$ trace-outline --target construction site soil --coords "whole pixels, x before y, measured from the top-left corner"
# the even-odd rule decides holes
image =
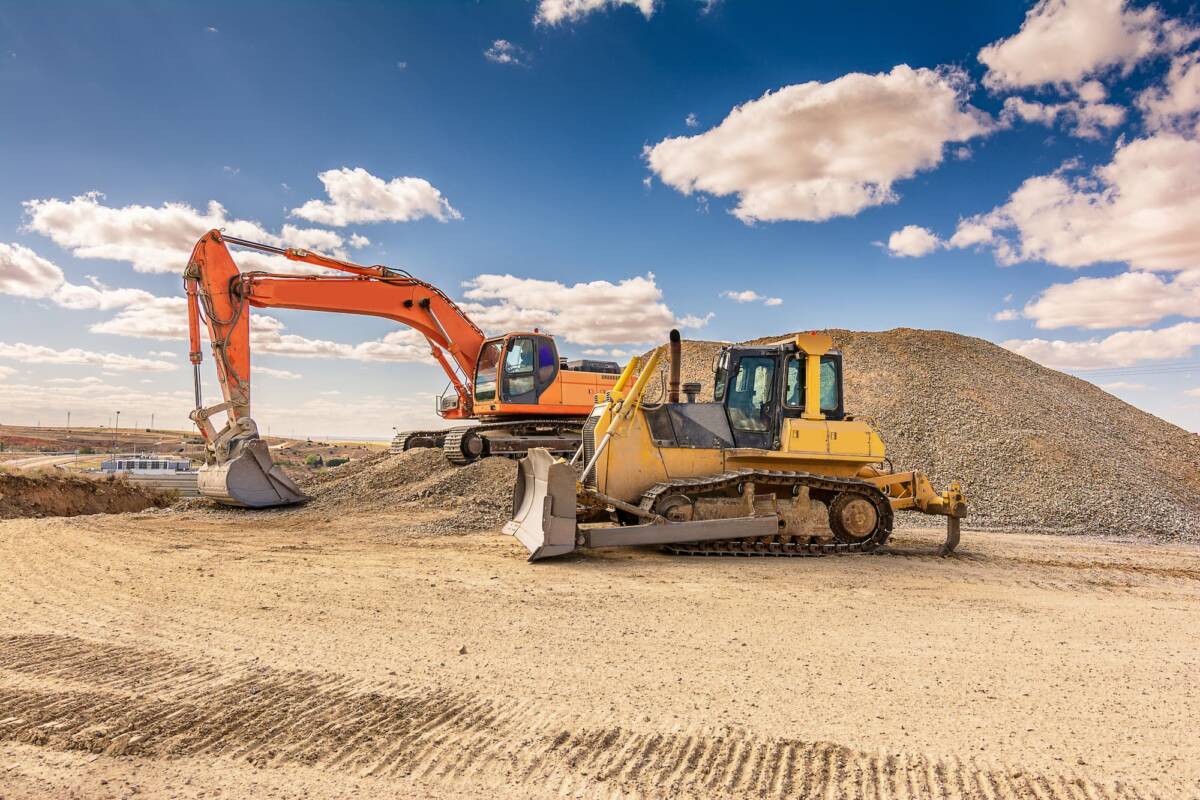
[[[457,512],[409,507],[400,494],[369,509],[315,502],[298,510],[266,512],[152,510],[131,514],[0,521],[0,797],[17,798],[563,797],[1178,800],[1200,796],[1198,655],[1200,547],[1117,543],[1092,538],[968,532],[954,558],[931,556],[941,531],[901,531],[884,555],[786,559],[685,558],[643,548],[601,551],[530,565],[520,544],[495,532],[430,537],[427,527]]]
[[[169,506],[175,499],[172,494],[136,486],[116,478],[92,479],[56,473],[39,473],[22,475],[0,470],[0,519],[27,517],[69,516],[140,511],[148,508]]]

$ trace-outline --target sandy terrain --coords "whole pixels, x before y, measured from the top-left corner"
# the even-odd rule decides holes
[[[516,542],[500,535],[420,536],[405,534],[413,516],[342,517],[312,509],[243,515],[253,523],[236,527],[228,514],[167,512],[0,522],[0,797],[474,797],[523,796],[773,797],[1188,798],[1200,796],[1200,548],[967,532],[958,558],[911,554],[941,534],[906,532],[897,537],[898,554],[815,559],[687,559],[644,550],[611,552],[529,566]]]

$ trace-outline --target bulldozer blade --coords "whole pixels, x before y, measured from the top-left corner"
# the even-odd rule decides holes
[[[224,505],[254,508],[263,508],[300,503],[310,498],[272,460],[266,441],[256,438],[237,445],[236,455],[222,465],[207,465],[200,468],[197,483],[199,494]]]
[[[951,555],[959,543],[960,539],[960,518],[951,516],[947,518],[947,535],[945,540],[939,550],[939,555],[943,557]]]
[[[556,459],[545,448],[533,448],[520,460],[513,498],[513,518],[504,526],[503,531],[517,538],[530,552],[529,562],[569,553],[576,548],[576,475],[569,465]]]

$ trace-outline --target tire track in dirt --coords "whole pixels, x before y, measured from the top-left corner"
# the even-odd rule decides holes
[[[58,749],[157,758],[192,756],[236,758],[261,766],[300,763],[356,775],[450,785],[463,781],[534,790],[555,787],[592,796],[633,792],[672,797],[752,796],[756,797],[947,798],[1070,800],[1124,800],[1183,797],[1123,784],[1103,783],[1083,773],[1041,776],[1015,767],[912,754],[870,753],[827,742],[760,736],[739,729],[636,731],[611,718],[589,719],[568,716],[528,700],[489,700],[468,691],[408,685],[368,688],[344,676],[242,665],[238,671],[219,670],[203,661],[55,635],[0,636],[0,738]],[[35,687],[21,677],[54,677],[69,688]]]

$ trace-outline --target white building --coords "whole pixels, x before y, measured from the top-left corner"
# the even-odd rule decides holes
[[[101,462],[101,471],[108,473],[128,473],[140,475],[168,475],[193,470],[190,459],[172,456],[152,454],[127,454],[114,456]]]

